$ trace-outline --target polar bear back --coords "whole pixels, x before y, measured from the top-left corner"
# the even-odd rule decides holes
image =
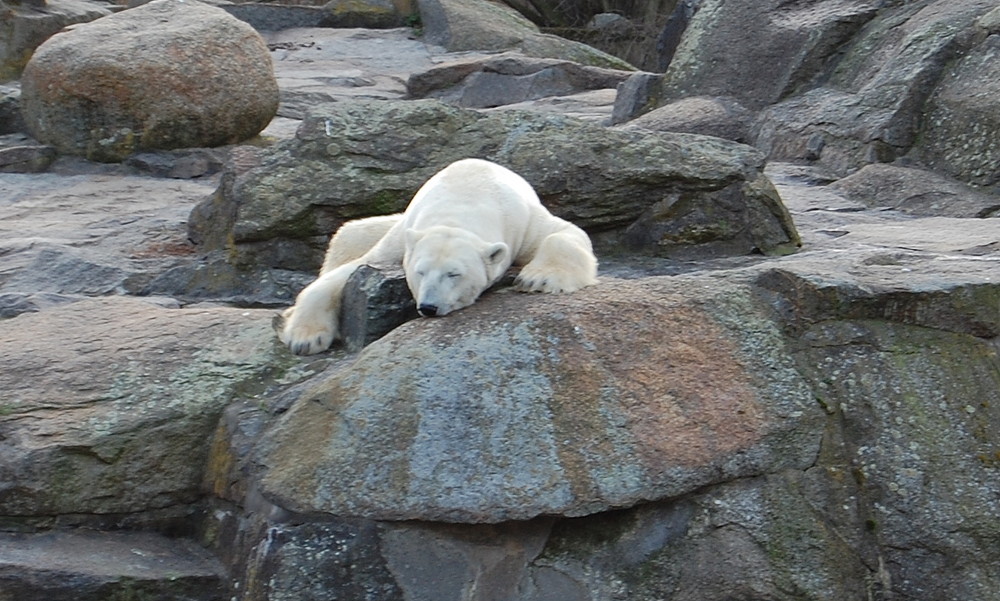
[[[494,163],[478,159],[463,159],[452,164],[436,174],[418,190],[407,209],[404,218],[404,228],[421,230],[440,225],[459,228],[474,233],[487,242],[506,242],[511,249],[512,256],[517,256],[526,242],[525,238],[532,226],[551,217],[528,182],[512,171]]]

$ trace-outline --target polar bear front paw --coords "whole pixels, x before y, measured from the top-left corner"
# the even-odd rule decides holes
[[[320,315],[297,311],[293,307],[286,310],[282,315],[283,323],[279,332],[279,337],[295,355],[310,355],[318,353],[329,348],[336,337],[336,331],[333,316]]]
[[[565,293],[573,292],[593,283],[584,278],[565,270],[543,270],[529,265],[524,267],[515,279],[514,285],[517,290],[524,292]]]

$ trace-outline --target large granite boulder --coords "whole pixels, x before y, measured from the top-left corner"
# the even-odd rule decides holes
[[[993,545],[997,518],[998,361],[994,340],[1000,332],[1000,286],[995,256],[963,257],[960,253],[880,249],[870,243],[775,259],[751,267],[680,277],[616,280],[557,300],[498,292],[448,319],[415,321],[369,347],[349,363],[335,365],[263,406],[248,402],[230,406],[213,450],[209,479],[217,495],[252,511],[217,510],[217,546],[230,563],[244,599],[279,599],[284,592],[376,591],[383,599],[481,600],[480,590],[523,601],[603,599],[717,601],[741,597],[793,601],[805,598],[866,599],[873,591],[931,601],[958,589],[971,598],[988,597],[1000,573]],[[533,517],[494,524],[440,523]]]
[[[403,210],[418,187],[435,172],[456,159],[476,156],[499,162],[526,177],[552,212],[589,230],[601,241],[657,254],[702,255],[769,253],[795,247],[798,241],[794,226],[770,183],[761,173],[762,157],[750,147],[705,136],[610,130],[572,118],[515,111],[486,114],[429,100],[392,102],[355,102],[324,107],[304,120],[293,140],[259,152],[240,155],[230,166],[217,193],[194,210],[189,221],[193,238],[205,248],[228,248],[237,261],[314,270],[319,264],[328,235],[348,219]]]
[[[160,0],[76,27],[49,40],[38,49],[23,73],[21,103],[27,126],[34,136],[64,152],[102,161],[118,161],[139,150],[215,146],[246,140],[261,131],[277,113],[278,90],[266,44],[250,26],[218,9],[196,1]]]
[[[779,334],[749,302],[750,291],[736,287],[706,290],[695,303],[681,291],[705,286],[708,282],[679,278],[638,282],[612,282],[557,299],[499,292],[446,319],[411,322],[369,347],[345,369],[313,381],[262,444],[258,461],[265,466],[260,490],[280,506],[299,513],[380,519],[477,523],[529,519],[542,515],[580,516],[682,494],[716,482],[808,466],[814,461],[820,438],[821,412],[786,354]]]

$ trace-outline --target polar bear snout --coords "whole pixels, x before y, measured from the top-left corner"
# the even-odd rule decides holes
[[[418,312],[421,316],[428,317],[433,317],[438,315],[439,310],[437,306],[432,304],[422,304],[418,306]]]

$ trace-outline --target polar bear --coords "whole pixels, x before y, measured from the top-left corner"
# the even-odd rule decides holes
[[[500,165],[480,159],[464,159],[451,164],[430,178],[417,192],[403,214],[362,219],[345,223],[331,239],[319,277],[299,294],[293,307],[285,310],[278,337],[298,356],[319,353],[339,338],[339,315],[343,289],[350,275],[362,264],[401,264],[421,316],[442,316],[472,304],[513,265],[523,266],[514,283],[518,290],[558,293],[571,291],[596,283],[597,261],[588,235],[578,227],[547,212],[527,180]]]

